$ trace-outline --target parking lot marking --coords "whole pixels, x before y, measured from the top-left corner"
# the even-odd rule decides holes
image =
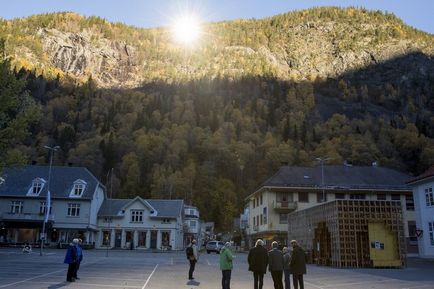
[[[332,284],[328,284],[323,287],[324,288],[334,288],[338,286],[344,286],[355,285],[372,284],[372,282],[379,283],[389,282],[392,280],[390,279],[382,279],[384,280],[379,280],[358,282],[344,283]],[[346,286],[345,288],[347,288]]]
[[[142,288],[143,289],[145,289],[152,276],[155,272],[159,264],[157,264],[154,268],[154,269],[149,276]]]
[[[4,288],[18,284],[26,282],[42,277],[54,274],[60,272],[67,270],[65,269],[61,269],[63,270],[59,270],[44,274],[40,275],[30,278],[25,279],[23,280],[8,284],[2,285],[1,284],[0,288]]]

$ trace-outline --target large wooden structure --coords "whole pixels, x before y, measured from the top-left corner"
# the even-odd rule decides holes
[[[403,226],[401,205],[399,201],[377,201],[355,200],[337,200],[296,212],[289,215],[288,228],[288,238],[297,240],[304,249],[311,252],[314,262],[320,265],[339,267],[401,267],[405,265],[406,247]]]

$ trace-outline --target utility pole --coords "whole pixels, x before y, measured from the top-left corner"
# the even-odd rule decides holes
[[[325,190],[324,177],[324,162],[325,162],[332,159],[328,157],[319,157],[315,159],[319,162],[320,162],[321,166],[321,178],[322,196],[322,202],[326,202]]]
[[[49,146],[44,146],[45,149],[49,150],[50,156],[50,161],[48,178],[47,187],[47,197],[49,193],[50,195],[50,185],[51,177],[52,163],[54,152],[61,148],[58,146],[51,147]],[[44,242],[46,238],[45,236],[46,218],[44,217],[42,229],[42,232],[40,236],[40,256],[44,255],[43,254],[43,248]],[[47,199],[45,202],[45,215],[50,213],[49,210],[50,210],[49,205]]]

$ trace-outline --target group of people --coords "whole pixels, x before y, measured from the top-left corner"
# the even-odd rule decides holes
[[[77,275],[78,269],[79,271],[80,264],[83,259],[82,240],[77,238],[75,238],[68,246],[64,261],[65,264],[68,264],[67,277],[66,281],[69,282],[73,282],[78,279],[80,279]]]
[[[296,240],[291,240],[292,252],[288,247],[284,247],[282,251],[280,250],[277,242],[272,242],[272,248],[268,253],[264,246],[264,242],[259,238],[256,242],[255,247],[250,250],[248,257],[249,271],[252,271],[254,276],[254,289],[263,289],[263,277],[268,267],[272,277],[275,289],[284,289],[282,278],[284,274],[285,289],[290,289],[290,275],[293,274],[293,284],[295,289],[304,289],[303,275],[306,274],[306,256],[304,251],[298,244]]]
[[[254,283],[254,289],[263,289],[263,278],[266,273],[268,267],[272,277],[275,289],[291,289],[290,275],[292,274],[293,278],[293,284],[295,289],[304,289],[303,275],[306,274],[306,254],[295,239],[290,242],[292,249],[285,247],[281,251],[277,242],[272,242],[272,248],[269,252],[264,246],[264,242],[258,238],[254,247],[249,251],[248,258],[249,271],[253,271]],[[222,274],[222,289],[230,289],[231,274],[233,267],[233,260],[235,257],[231,250],[231,243],[228,241],[220,251],[220,258],[219,263]],[[198,248],[194,239],[186,250],[187,258],[190,263],[189,276],[189,280],[193,280],[193,274],[198,257]],[[284,276],[285,287],[283,287],[282,277]]]

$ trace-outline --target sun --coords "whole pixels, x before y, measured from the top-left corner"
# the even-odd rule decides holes
[[[195,14],[191,13],[185,13],[179,16],[172,21],[171,30],[172,36],[175,42],[188,46],[194,45],[199,39],[202,33],[201,28],[201,22],[199,18]]]

